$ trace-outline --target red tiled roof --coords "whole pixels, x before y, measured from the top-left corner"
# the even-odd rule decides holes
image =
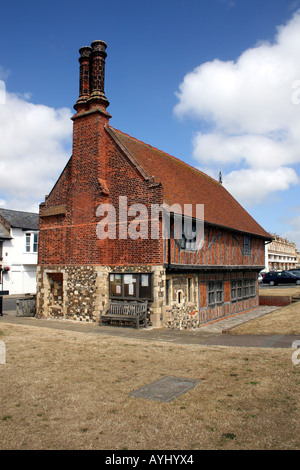
[[[180,160],[111,127],[109,127],[110,133],[118,145],[121,145],[130,158],[137,163],[149,177],[154,176],[154,183],[161,183],[163,187],[164,202],[169,205],[176,204],[180,204],[183,209],[183,204],[204,204],[204,218],[207,223],[261,236],[268,239],[272,238],[249,214],[231,195],[221,184],[209,176]]]

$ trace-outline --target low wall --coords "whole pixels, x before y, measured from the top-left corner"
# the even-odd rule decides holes
[[[266,296],[260,295],[259,298],[259,305],[276,306],[283,307],[291,304],[292,297],[290,296]]]

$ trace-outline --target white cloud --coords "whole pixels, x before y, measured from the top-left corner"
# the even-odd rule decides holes
[[[29,210],[33,208],[38,208],[38,204],[44,200],[44,196],[50,191],[70,155],[72,129],[71,110],[65,108],[57,109],[31,103],[25,97],[10,93],[6,93],[6,102],[0,106],[0,192],[2,205],[12,209]]]
[[[194,155],[201,163],[205,164],[209,162],[216,165],[221,164],[246,164],[254,168],[269,168],[273,169],[283,164],[291,164],[299,162],[299,149],[296,148],[295,143],[291,143],[286,141],[279,141],[274,138],[259,134],[229,135],[218,131],[208,134],[198,133],[194,139]]]
[[[257,204],[261,200],[255,193],[255,181],[259,181],[264,188],[265,195],[272,191],[286,189],[291,185],[298,184],[299,180],[292,166],[300,162],[300,62],[299,58],[300,30],[300,9],[287,24],[277,28],[277,33],[273,43],[262,42],[247,50],[235,61],[222,61],[217,59],[203,64],[185,76],[177,94],[178,102],[174,111],[178,117],[188,117],[206,122],[210,129],[198,133],[194,139],[194,157],[203,165],[218,168],[223,164],[227,167],[226,181],[230,181],[229,190],[243,202]],[[232,172],[232,166],[241,168]]]
[[[224,178],[224,184],[231,194],[233,194],[239,201],[243,201],[247,205],[257,204],[257,205],[267,201],[267,197],[269,193],[280,190],[281,191],[289,189],[290,187],[299,183],[299,179],[294,169],[286,167],[280,167],[280,168],[268,170],[266,169],[244,169],[237,171],[233,171],[227,174]]]

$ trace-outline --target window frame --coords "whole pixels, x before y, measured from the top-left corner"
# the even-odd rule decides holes
[[[196,222],[193,218],[191,222],[192,229],[192,233],[194,234],[193,238],[187,237],[187,232],[186,234],[185,229],[184,216],[182,219],[182,237],[180,241],[180,248],[185,251],[190,251],[194,252],[198,251],[198,234],[196,233],[195,232],[196,227],[197,229]]]
[[[247,256],[251,256],[251,236],[249,235],[244,235],[243,244],[243,255]]]
[[[171,233],[174,237],[175,242],[180,250],[191,252],[195,252],[199,251],[199,238],[200,234],[196,232],[197,226],[197,222],[194,218],[184,215],[179,215],[172,212],[170,219],[170,225]],[[193,237],[194,238],[190,238],[185,230],[189,229],[190,227],[192,231]],[[185,224],[185,218],[189,218],[189,223]]]
[[[144,272],[142,273],[131,272],[129,273],[122,273],[118,272],[116,273],[109,273],[108,279],[109,285],[109,298],[113,300],[118,300],[122,301],[127,300],[134,300],[132,301],[144,300],[153,301],[153,273]],[[120,295],[112,294],[111,276],[120,276],[121,284],[120,282],[121,287],[121,291]],[[129,295],[125,293],[125,286],[129,285],[131,284],[135,284],[135,295]],[[150,295],[142,296],[140,294],[142,287],[150,287]],[[131,283],[125,282],[125,276],[135,276],[136,281]],[[142,276],[148,276],[148,286],[142,286]]]
[[[38,248],[39,236],[38,232],[32,232],[33,236],[33,244],[32,242],[33,253],[37,253],[38,252]]]
[[[192,302],[192,293],[193,295],[192,289],[193,291],[192,286],[192,279],[193,278],[189,277],[187,279],[187,296],[188,302]]]
[[[25,253],[32,254],[37,254],[38,252],[39,236],[39,232],[37,231],[26,231],[25,234]]]
[[[207,284],[207,303],[209,307],[219,306],[223,304],[224,302],[224,282],[219,280],[215,280],[217,281],[208,281]]]
[[[169,306],[170,304],[170,296],[171,288],[170,290],[171,283],[171,279],[166,279],[166,305]]]
[[[256,279],[254,278],[249,278],[245,279],[237,279],[231,280],[231,301],[234,302],[240,301],[251,298],[256,296]]]
[[[31,236],[31,232],[26,232],[25,235],[25,252],[27,253],[31,253],[31,241],[32,237]]]

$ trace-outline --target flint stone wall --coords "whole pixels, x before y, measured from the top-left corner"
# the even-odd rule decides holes
[[[36,316],[41,318],[46,317],[66,319],[77,321],[94,322],[99,322],[100,312],[104,312],[108,308],[109,300],[109,273],[118,272],[130,273],[149,272],[153,272],[153,294],[154,298],[153,302],[149,303],[149,326],[160,326],[163,319],[163,313],[165,289],[164,287],[165,281],[165,270],[160,266],[104,267],[106,266],[38,266],[37,275],[38,290],[37,297],[37,307]],[[61,273],[61,281],[56,276]]]

